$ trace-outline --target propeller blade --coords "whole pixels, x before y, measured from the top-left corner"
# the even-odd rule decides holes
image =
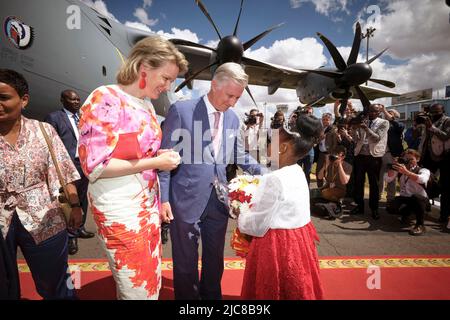
[[[245,88],[247,92],[250,96],[256,107],[258,108],[258,107],[254,98],[248,86],[245,87],[247,88]]]
[[[309,107],[314,105],[318,103],[326,98],[327,97],[323,96],[322,97],[312,102],[305,105],[304,107]]]
[[[222,38],[219,31],[209,13],[201,0],[195,0],[196,3],[204,14],[208,19],[214,28],[219,37],[220,41]]]
[[[284,74],[290,74],[285,71],[278,68],[267,63],[249,58],[245,57],[242,57],[241,62],[246,65],[251,66],[260,67],[275,71],[281,72]]]
[[[212,67],[213,66],[219,63],[220,62],[216,60],[216,61],[209,65],[205,67],[193,74],[186,78],[175,90],[175,92],[178,92],[180,90],[190,82],[198,75],[205,70]]]
[[[322,34],[320,33],[316,33],[325,45],[330,53],[331,57],[332,57],[335,64],[339,71],[343,71],[347,68],[347,64],[346,63],[337,49],[332,42],[328,39]]]
[[[283,23],[281,23],[277,25],[272,27],[256,36],[243,44],[244,51],[251,47],[253,45],[262,38],[275,29],[276,29],[285,24]]]
[[[236,23],[233,34],[233,36],[236,36],[237,34],[238,27],[239,23],[242,10],[243,6],[243,4],[244,0],[241,0],[240,10],[239,13]]]
[[[390,81],[377,79],[371,78],[368,80],[382,85],[390,88],[394,88],[396,86],[395,83],[394,83]]]
[[[370,64],[371,64],[371,63],[385,52],[388,48],[385,48],[384,50],[379,53],[375,56],[370,59],[365,63]]]
[[[337,79],[335,78],[339,78],[344,75],[343,74],[342,72],[337,72],[324,70],[316,69],[300,69],[300,70],[309,72],[314,73],[327,77]]]
[[[339,112],[343,118],[344,116],[344,114],[347,108],[348,100],[348,98],[345,98],[341,100],[341,104],[339,110]]]
[[[217,50],[207,46],[197,43],[182,39],[169,39],[169,41],[176,45],[181,45],[195,47],[206,49],[210,50],[215,52]]]
[[[367,113],[370,105],[371,105],[371,103],[370,101],[359,86],[354,86],[355,89],[358,94],[360,100],[364,108],[364,113]]]
[[[350,65],[356,63],[360,47],[361,39],[361,27],[359,22],[357,22],[356,25],[355,34],[353,43],[351,51],[347,61],[347,65]]]

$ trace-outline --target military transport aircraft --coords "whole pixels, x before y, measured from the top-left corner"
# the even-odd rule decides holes
[[[3,22],[3,29],[0,36],[0,68],[11,68],[23,73],[29,82],[31,100],[25,114],[31,117],[41,119],[47,114],[59,107],[58,101],[61,90],[71,88],[78,92],[82,100],[94,89],[101,85],[115,82],[115,74],[132,46],[138,41],[152,33],[128,27],[100,14],[94,9],[77,0],[42,0],[36,1],[16,0],[0,2],[0,18]],[[363,63],[355,63],[359,49],[361,29],[358,23],[356,27],[355,38],[350,56],[345,63],[334,45],[323,35],[318,35],[329,50],[337,69],[328,69],[300,70],[246,58],[243,52],[280,25],[272,27],[244,43],[236,37],[244,1],[241,0],[239,15],[232,35],[223,37],[215,25],[205,6],[201,0],[194,0],[216,30],[220,40],[216,48],[210,48],[204,45],[180,39],[170,39],[186,56],[190,64],[189,71],[184,75],[178,75],[186,79],[177,89],[186,85],[191,88],[193,79],[210,80],[215,68],[222,63],[231,61],[243,64],[249,76],[249,84],[268,86],[268,94],[273,94],[279,88],[290,88],[296,90],[300,101],[305,104],[324,104],[339,99],[345,101],[352,97],[361,99],[363,106],[367,106],[369,101],[377,98],[398,96],[392,92],[361,85],[369,79],[391,88],[395,86],[392,82],[370,78],[372,71],[369,64],[383,52]],[[159,99],[152,101],[158,114],[164,116],[170,105],[176,98],[173,92],[161,95]],[[80,18],[78,22],[69,18],[78,12]]]

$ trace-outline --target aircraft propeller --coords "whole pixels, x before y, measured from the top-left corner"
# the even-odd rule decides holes
[[[359,86],[360,85],[367,81],[371,81],[393,89],[396,85],[390,81],[371,78],[372,72],[371,63],[382,55],[387,49],[387,48],[365,62],[357,63],[357,58],[359,51],[362,37],[361,36],[361,27],[359,21],[356,24],[355,34],[350,54],[346,62],[345,61],[333,43],[321,33],[317,33],[317,34],[327,48],[337,68],[337,71],[332,71],[316,69],[312,70],[308,69],[302,69],[302,70],[318,74],[330,78],[334,79],[338,89],[343,89],[345,93],[344,93],[339,111],[342,115],[345,112],[348,100],[351,97],[350,90],[353,87],[357,93],[366,113],[370,105],[370,101]]]
[[[215,30],[219,38],[219,42],[216,49],[207,46],[180,39],[171,39],[170,41],[175,44],[202,48],[211,50],[216,53],[216,58],[213,62],[197,71],[186,74],[185,79],[174,91],[177,92],[187,85],[189,86],[198,75],[204,71],[213,67],[217,67],[226,62],[231,62],[249,64],[256,66],[263,66],[274,70],[275,67],[260,61],[254,60],[243,56],[244,52],[269,33],[275,29],[280,27],[282,24],[277,25],[270,28],[244,43],[237,37],[238,28],[242,11],[244,0],[241,0],[240,9],[234,29],[233,34],[228,36],[223,37],[214,22],[205,6],[201,0],[194,0],[200,9],[207,18]],[[256,106],[256,102],[248,86],[247,85],[246,90]]]

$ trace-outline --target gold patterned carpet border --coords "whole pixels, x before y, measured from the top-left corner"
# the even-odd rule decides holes
[[[365,269],[372,266],[376,266],[382,268],[420,268],[441,267],[450,268],[450,257],[429,257],[411,258],[406,257],[402,258],[347,258],[319,259],[320,269],[348,269],[363,268]],[[110,270],[107,261],[72,261],[69,268],[73,271],[78,270],[84,272],[107,272]],[[245,260],[239,259],[225,259],[225,270],[241,270],[245,269]],[[171,260],[163,260],[162,265],[162,271],[173,270],[173,265]],[[30,272],[28,266],[23,262],[18,262],[19,272],[25,273]],[[199,267],[201,267],[201,263],[199,261]]]

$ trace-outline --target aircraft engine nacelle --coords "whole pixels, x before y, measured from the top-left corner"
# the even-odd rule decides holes
[[[330,96],[336,88],[335,80],[328,78],[324,77],[320,75],[312,73],[308,73],[298,82],[296,90],[299,101],[303,104],[307,104],[311,103],[324,96]]]

